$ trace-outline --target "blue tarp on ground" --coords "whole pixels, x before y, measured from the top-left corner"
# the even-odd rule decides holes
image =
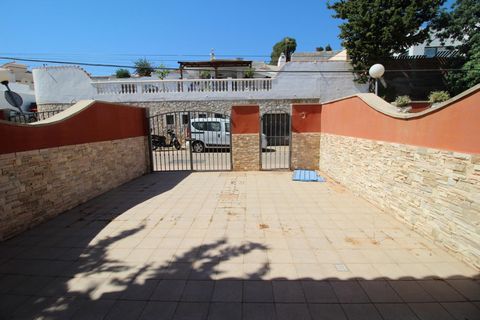
[[[293,177],[292,176],[293,181],[317,182],[325,182],[325,179],[317,174],[314,170],[295,169],[297,170],[294,170]]]

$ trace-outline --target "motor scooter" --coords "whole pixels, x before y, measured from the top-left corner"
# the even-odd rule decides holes
[[[167,129],[167,134],[170,138],[170,140],[167,144],[167,139],[165,136],[161,135],[151,135],[152,147],[153,150],[157,150],[158,148],[171,147],[175,147],[178,151],[181,147],[181,145],[176,136],[176,135],[172,129]]]

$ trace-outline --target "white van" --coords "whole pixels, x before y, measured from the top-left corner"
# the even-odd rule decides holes
[[[191,142],[191,147],[194,152],[204,152],[208,148],[230,148],[230,120],[221,118],[195,118],[190,120],[191,126],[190,130]],[[262,134],[262,147],[264,150],[267,146],[267,139],[265,134]]]

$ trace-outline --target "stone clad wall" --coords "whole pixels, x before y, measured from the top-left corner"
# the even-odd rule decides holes
[[[293,104],[292,107],[291,126],[292,130],[291,139],[291,169],[300,169],[319,170],[319,156],[321,124],[321,105],[317,104]]]
[[[148,172],[149,168],[148,128],[144,110],[116,104],[106,103],[91,100],[80,102],[63,112],[57,114],[48,119],[30,124],[20,124],[0,120],[0,136],[9,138],[0,140],[0,241],[6,239],[55,216],[71,208],[119,185]]]
[[[480,155],[475,155],[373,140],[322,133],[320,149],[320,168],[331,177],[407,224],[420,233],[434,240],[453,252],[470,264],[480,268]]]
[[[132,102],[124,103],[132,106],[136,106],[150,108],[150,116],[169,112],[188,111],[200,111],[221,113],[226,114],[230,114],[232,104],[239,105],[254,104],[259,105],[261,113],[278,112],[286,112],[290,113],[290,105],[293,103],[314,103],[318,102],[318,99],[272,99],[268,100],[209,100],[187,101],[161,101],[139,102]],[[38,107],[39,111],[51,111],[64,110],[73,104],[40,104]]]
[[[452,98],[418,113],[401,113],[379,97],[372,94],[362,94],[322,104],[321,117],[320,170],[404,222],[420,233],[429,237],[480,270],[480,138],[480,84]]]
[[[231,110],[231,125],[232,144],[231,148],[232,156],[232,167],[234,171],[253,171],[260,170],[260,125],[259,121],[260,113],[259,105],[234,105]]]
[[[256,171],[260,169],[260,155],[259,157],[260,149],[259,134],[233,134],[232,139],[232,150],[233,170],[238,171]]]
[[[316,170],[318,169],[319,161],[320,133],[300,133],[292,132],[291,153],[291,169],[303,169]]]
[[[55,216],[60,213],[103,193],[147,172],[148,168],[147,145],[147,138],[143,136],[118,140],[98,142],[11,153],[0,155],[0,191],[5,195],[0,198],[0,240],[6,239]]]

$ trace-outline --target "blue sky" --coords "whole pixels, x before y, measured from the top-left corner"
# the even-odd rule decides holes
[[[272,46],[286,35],[297,39],[297,51],[313,51],[318,46],[324,46],[329,43],[335,49],[340,49],[340,41],[338,37],[340,21],[331,17],[332,13],[326,6],[327,0],[278,0],[274,1],[252,0],[233,1],[223,0],[57,0],[16,0],[1,2],[0,7],[3,14],[0,23],[2,42],[0,46],[0,56],[8,56],[131,65],[138,58],[145,57],[157,64],[162,63],[171,67],[177,67],[176,61],[208,59],[208,56],[185,56],[190,55],[208,55],[213,47],[217,56],[228,55],[241,57],[268,61]],[[114,68],[84,67],[90,72],[97,74],[112,74]],[[34,63],[26,63],[32,66],[39,65]],[[17,13],[9,16],[7,12]]]

